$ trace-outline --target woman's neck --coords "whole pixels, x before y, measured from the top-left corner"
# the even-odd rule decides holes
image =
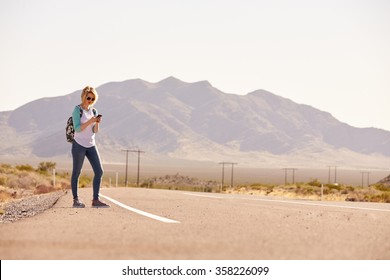
[[[89,109],[89,105],[87,105],[81,104],[81,106],[84,110],[88,111]]]

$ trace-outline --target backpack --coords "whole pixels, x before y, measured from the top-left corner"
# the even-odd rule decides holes
[[[66,138],[67,142],[72,143],[74,140],[75,129],[74,128],[73,120],[72,116],[68,118],[66,126]],[[82,116],[83,111],[80,105],[77,105],[78,108],[79,106],[80,114],[80,119]],[[96,109],[92,107],[93,113],[96,117]]]

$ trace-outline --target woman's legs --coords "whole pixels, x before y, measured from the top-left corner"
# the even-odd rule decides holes
[[[88,148],[86,154],[87,157],[92,167],[94,172],[93,187],[93,200],[98,200],[99,198],[99,192],[101,184],[101,182],[103,174],[103,170],[101,162],[99,153],[95,145],[94,147]]]
[[[72,146],[73,167],[71,181],[71,185],[73,197],[73,199],[78,199],[78,184],[79,178],[83,164],[86,153],[86,148],[85,148],[77,143],[77,142],[73,141]]]

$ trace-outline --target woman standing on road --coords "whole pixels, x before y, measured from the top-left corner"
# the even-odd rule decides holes
[[[78,208],[84,208],[85,204],[78,199],[78,190],[79,178],[85,157],[89,160],[94,172],[93,185],[93,194],[92,207],[110,207],[109,205],[99,200],[99,192],[103,174],[103,170],[98,150],[95,141],[95,135],[99,130],[99,125],[102,119],[101,115],[97,115],[97,110],[92,107],[96,102],[99,96],[93,87],[88,86],[83,89],[81,96],[82,103],[75,107],[72,115],[74,128],[75,132],[72,144],[73,170],[72,172],[71,183],[73,198],[73,207]]]

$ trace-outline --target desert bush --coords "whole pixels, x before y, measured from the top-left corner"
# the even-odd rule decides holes
[[[388,192],[381,194],[381,199],[382,197],[383,202],[390,203],[390,193]]]
[[[55,190],[53,186],[47,185],[38,185],[35,189],[34,194],[43,194],[53,192]]]
[[[34,171],[34,169],[31,165],[25,164],[27,165],[18,165],[15,167],[17,170],[30,172]]]
[[[68,189],[72,188],[71,187],[70,183],[65,181],[60,181],[59,184],[59,188],[63,190]]]
[[[0,186],[0,202],[4,202],[10,199],[18,197],[17,196],[17,192],[14,190],[4,186]]]
[[[7,180],[8,178],[4,175],[0,174],[0,186],[3,185],[3,186],[7,184]]]
[[[344,195],[349,193],[350,192],[346,189],[344,189],[341,191],[341,195],[342,193]]]
[[[334,190],[341,191],[342,187],[341,185],[335,184],[329,184],[325,185],[330,189],[328,190]]]
[[[319,187],[321,186],[321,182],[317,179],[312,179],[311,181],[307,183],[308,185],[312,186]]]
[[[9,187],[15,189],[19,188],[24,189],[34,188],[38,185],[41,184],[45,184],[50,185],[50,183],[47,179],[43,177],[38,174],[30,172],[21,172],[23,173],[15,174],[11,174],[8,176],[7,185]]]
[[[142,188],[153,188],[154,184],[154,182],[150,180],[149,180],[142,182],[140,186]]]
[[[267,195],[273,192],[273,191],[275,187],[276,186],[270,185],[259,185],[261,186],[251,187],[251,189],[256,190],[264,191],[266,194]]]
[[[79,187],[82,188],[86,187],[90,185],[91,185],[92,179],[88,176],[84,174],[82,174],[79,178]]]
[[[0,167],[0,173],[5,174],[6,174],[10,173],[13,169],[11,165],[7,164],[1,164]]]
[[[250,184],[250,189],[254,190],[258,190],[267,192],[268,193],[272,192],[275,186],[273,185],[254,184],[252,184],[251,186]]]
[[[4,202],[9,200],[12,196],[11,193],[3,190],[0,190],[0,202]]]
[[[296,189],[296,193],[298,194],[307,195],[312,195],[316,193],[315,188],[311,185],[298,185]]]
[[[390,192],[390,187],[386,186],[382,184],[378,184],[380,185],[374,185],[373,187],[377,190],[384,192]]]
[[[69,188],[69,179],[59,178],[56,182],[56,187],[52,186],[52,177],[45,174],[45,170],[55,167],[55,163],[49,162],[43,162],[38,169],[34,169],[31,165],[18,165],[14,167],[8,164],[0,164],[0,201],[2,201],[29,196],[35,194],[40,194],[63,189]]]
[[[45,174],[54,169],[55,169],[56,165],[56,163],[52,162],[40,162],[37,169],[38,172]]]
[[[386,192],[387,193],[375,194],[368,194],[364,196],[364,201],[375,202],[379,202],[390,203],[390,193]]]
[[[323,189],[323,194],[326,195],[330,194],[330,189],[326,186],[324,186]]]

